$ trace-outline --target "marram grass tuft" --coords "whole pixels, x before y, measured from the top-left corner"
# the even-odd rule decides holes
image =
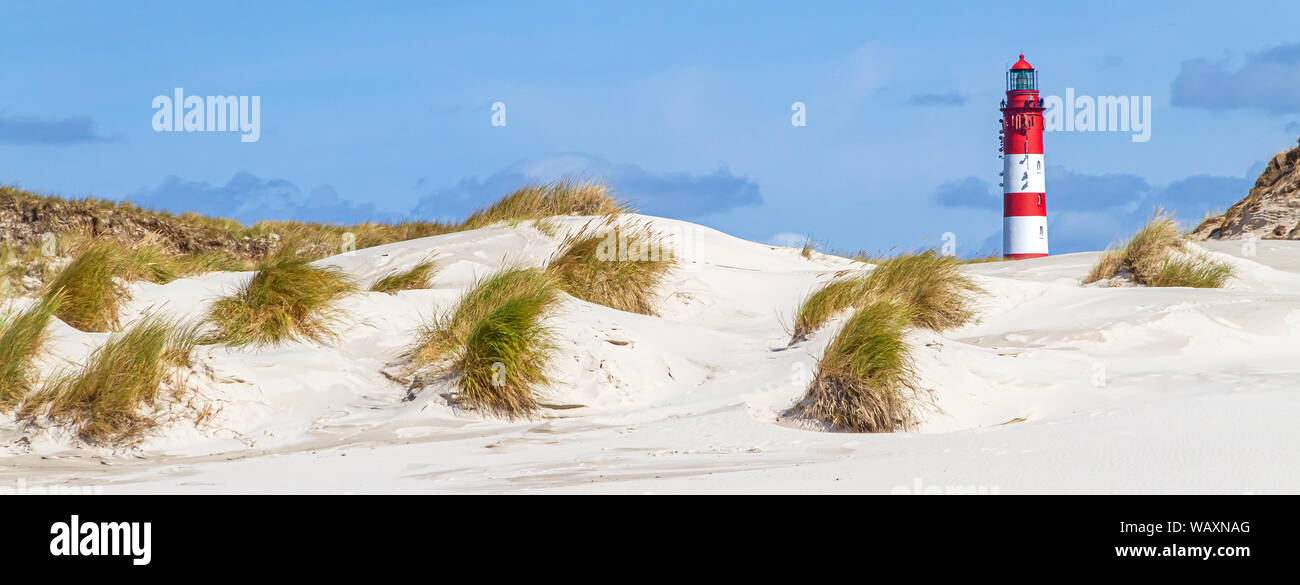
[[[55,316],[76,329],[89,332],[105,332],[117,329],[119,322],[119,312],[123,304],[131,298],[125,285],[117,278],[123,269],[123,261],[120,255],[120,245],[107,240],[98,240],[89,244],[46,285],[45,297],[59,296],[60,300],[55,309]]]
[[[404,290],[428,289],[430,280],[437,272],[436,266],[432,260],[425,260],[406,270],[395,270],[374,282],[370,287],[369,291],[391,294]]]
[[[598,182],[566,179],[544,184],[531,185],[520,188],[489,206],[475,211],[460,225],[460,229],[476,229],[500,222],[533,220],[562,215],[582,216],[595,215],[609,216],[627,211],[626,207],[611,197],[607,186]]]
[[[556,254],[548,263],[547,272],[553,276],[561,289],[577,298],[619,310],[655,316],[659,287],[666,275],[676,263],[675,252],[669,245],[668,238],[645,223],[629,222],[619,225],[601,221],[594,228],[591,223],[565,238]]]
[[[0,319],[0,412],[7,412],[15,408],[35,386],[33,362],[46,338],[46,331],[61,298],[55,295],[40,300],[20,313]]]
[[[461,405],[506,418],[528,417],[540,407],[533,388],[546,382],[545,370],[552,350],[551,334],[541,322],[549,310],[551,300],[536,296],[525,296],[508,299],[471,328],[462,347],[453,360],[451,371],[459,376],[457,402]]]
[[[189,366],[190,355],[198,340],[197,327],[179,324],[163,318],[147,317],[123,332],[114,334],[101,346],[93,351],[83,365],[54,375],[41,389],[27,398],[19,409],[18,418],[31,424],[42,418],[69,428],[82,440],[92,444],[129,446],[137,442],[156,424],[154,407],[164,386],[180,386],[179,371]]]
[[[894,301],[907,306],[912,317],[912,325],[939,331],[964,325],[975,316],[969,305],[980,288],[960,271],[961,262],[932,250],[915,254],[903,254],[879,260],[870,272],[837,277],[808,296],[796,312],[791,344],[802,341],[837,314],[845,310],[883,300]]]
[[[472,328],[506,302],[516,298],[535,299],[548,304],[553,303],[558,294],[554,278],[541,270],[528,268],[507,267],[479,279],[472,284],[454,308],[437,315],[417,331],[415,343],[407,349],[405,356],[410,360],[412,369],[422,369],[437,365],[447,360],[452,353],[463,346]]]
[[[1134,283],[1154,287],[1222,288],[1236,273],[1231,265],[1209,259],[1189,249],[1180,234],[1177,224],[1171,215],[1157,208],[1149,221],[1124,245],[1104,252],[1082,282],[1087,284],[1124,275]]]
[[[541,323],[559,299],[559,290],[553,277],[542,270],[510,267],[487,276],[475,282],[454,308],[436,317],[417,332],[416,339],[405,355],[410,372],[425,372],[456,377],[459,391],[455,398],[459,405],[507,418],[529,417],[539,408],[533,389],[546,381],[544,371],[552,352],[550,333]]]
[[[1234,274],[1233,268],[1229,265],[1196,257],[1171,255],[1162,262],[1147,282],[1149,286],[1160,287],[1221,288]]]
[[[914,428],[917,418],[915,408],[916,379],[904,334],[905,329],[914,316],[905,304],[889,301],[877,301],[856,310],[827,348],[818,364],[815,376],[801,400],[792,410],[793,415],[821,422],[831,430],[854,432],[894,432]]]
[[[335,329],[342,317],[336,306],[341,298],[356,291],[358,287],[340,270],[333,267],[316,267],[305,258],[279,254],[259,263],[259,270],[231,295],[219,299],[213,303],[205,318],[212,331],[206,341],[234,346],[257,345],[276,345],[294,341],[327,342],[336,338]]]
[[[892,432],[914,428],[918,418],[915,406],[916,377],[904,335],[910,326],[940,331],[964,325],[974,319],[973,296],[982,289],[960,271],[961,261],[932,251],[915,254],[904,254],[878,260],[871,272],[840,276],[810,294],[797,311],[792,344],[803,340],[841,311],[854,310],[824,352],[816,376],[792,411],[792,415],[816,421],[831,429],[854,432]]]

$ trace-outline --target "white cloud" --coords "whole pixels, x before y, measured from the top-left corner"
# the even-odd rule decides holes
[[[766,240],[766,243],[773,245],[787,247],[801,247],[808,237],[804,235],[792,232],[785,231],[773,235]]]

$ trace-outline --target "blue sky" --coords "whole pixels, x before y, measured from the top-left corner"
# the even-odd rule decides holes
[[[953,231],[964,255],[1000,248],[1001,215],[996,125],[1005,69],[1021,51],[1038,68],[1043,94],[1152,96],[1150,141],[1135,144],[1126,133],[1056,132],[1046,135],[1050,232],[1054,253],[1103,248],[1133,228],[1159,203],[1189,222],[1244,197],[1263,163],[1275,152],[1295,145],[1300,123],[1300,3],[1186,2],[993,3],[989,2],[645,2],[306,3],[172,2],[5,4],[0,10],[0,182],[50,194],[126,199],[173,210],[191,209],[249,220],[278,217],[344,222],[411,217],[459,217],[524,182],[577,173],[603,177],[647,213],[689,219],[753,240],[780,241],[804,235],[845,250],[924,246]],[[180,87],[189,95],[255,95],[261,98],[261,139],[249,144],[230,133],[154,132],[151,101]],[[807,104],[807,126],[791,126],[793,102]],[[506,104],[506,127],[491,125],[493,102]]]

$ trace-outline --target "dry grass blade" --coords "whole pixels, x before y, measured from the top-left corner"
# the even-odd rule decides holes
[[[792,410],[792,414],[820,422],[833,430],[856,432],[894,432],[913,428],[917,419],[914,405],[916,380],[908,348],[904,340],[904,329],[913,316],[907,306],[894,302],[883,301],[870,304],[855,311],[826,350],[818,365],[817,372],[801,401]]]
[[[170,376],[189,363],[189,356],[197,341],[196,329],[191,326],[180,326],[166,319],[147,317],[125,331],[114,335],[92,353],[80,368],[55,375],[40,391],[28,397],[19,410],[19,419],[32,423],[42,414],[51,421],[69,426],[80,439],[93,444],[130,445],[138,441],[156,422],[148,407],[155,406],[161,388],[168,382],[176,383]]]
[[[574,297],[619,310],[648,315],[656,315],[657,290],[669,271],[676,263],[675,255],[664,235],[652,229],[648,224],[630,222],[620,226],[601,221],[595,228],[590,224],[565,238],[558,252],[548,263],[547,272],[554,276],[560,288]]]

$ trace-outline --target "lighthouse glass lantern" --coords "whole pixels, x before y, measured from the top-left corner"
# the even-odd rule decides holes
[[[1036,81],[1036,70],[1021,56],[1008,72],[1006,97],[1000,109],[1002,113],[1000,139],[1002,144],[1004,203],[1003,256],[1012,259],[1034,258],[1048,255],[1045,182],[1043,150],[1044,108],[1039,97]]]
[[[1024,90],[1036,90],[1034,75],[1034,70],[1030,69],[1013,70],[1009,72],[1008,91],[1013,90],[1017,91]]]

